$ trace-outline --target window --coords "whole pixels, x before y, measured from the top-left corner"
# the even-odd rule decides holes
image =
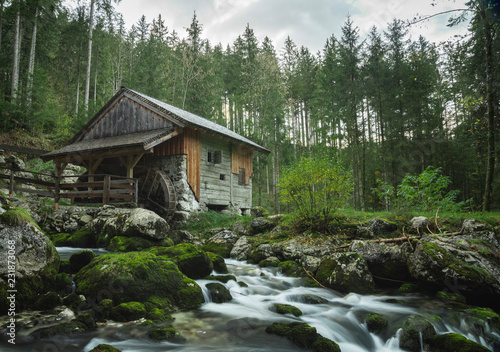
[[[225,179],[225,175],[224,174],[220,174],[220,180],[224,181]]]
[[[208,151],[207,160],[210,163],[218,164],[222,163],[222,151]]]
[[[243,168],[239,168],[238,183],[238,185],[243,185],[247,184],[245,182],[245,169]]]

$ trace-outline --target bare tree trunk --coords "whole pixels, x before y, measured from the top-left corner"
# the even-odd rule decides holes
[[[86,78],[85,90],[84,97],[84,106],[85,112],[88,112],[88,108],[90,89],[91,64],[92,50],[92,45],[93,23],[95,3],[95,0],[91,0],[90,16],[89,21],[88,47],[87,63]]]
[[[0,48],[1,50],[2,33],[3,24],[3,20],[4,4],[5,0],[0,0]]]
[[[97,89],[98,71],[98,63],[99,51],[99,47],[97,44],[96,53],[96,63],[95,67],[94,84],[94,102],[98,101],[97,100]]]
[[[37,29],[37,21],[39,13],[38,7],[35,12],[31,42],[29,61],[28,69],[27,92],[27,108],[30,109],[32,101],[32,93],[34,74],[35,53],[36,51]]]
[[[17,98],[17,96],[19,85],[19,81],[20,59],[20,51],[21,43],[20,36],[21,38],[20,21],[20,2],[19,0],[15,3],[18,8],[16,17],[14,33],[14,50],[13,59],[12,78],[11,95],[14,102]]]

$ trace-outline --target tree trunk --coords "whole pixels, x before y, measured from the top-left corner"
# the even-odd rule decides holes
[[[482,10],[482,18],[484,25],[486,40],[486,69],[487,89],[486,93],[487,109],[487,122],[488,120],[487,129],[487,137],[488,149],[487,166],[484,197],[483,200],[483,211],[490,211],[492,197],[493,183],[493,179],[495,168],[495,114],[494,107],[493,84],[493,36],[492,32],[494,29],[489,23],[484,10]]]
[[[19,86],[19,81],[20,59],[21,36],[20,23],[20,4],[19,0],[14,4],[18,6],[17,11],[14,32],[14,51],[13,58],[12,77],[11,94],[13,102],[17,99],[17,95]]]
[[[91,0],[90,16],[89,21],[88,47],[87,62],[86,76],[86,80],[84,98],[84,108],[86,113],[88,112],[88,108],[90,89],[91,64],[92,50],[93,23],[95,3],[95,0]]]
[[[0,0],[0,50],[1,48],[2,36],[3,20],[4,4],[5,0]]]
[[[39,13],[38,7],[36,8],[35,13],[33,27],[31,42],[29,61],[28,70],[27,93],[27,105],[28,111],[31,107],[32,99],[32,93],[34,74],[35,53],[36,51],[37,29],[37,21]]]

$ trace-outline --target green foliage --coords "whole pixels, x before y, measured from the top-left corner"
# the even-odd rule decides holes
[[[322,156],[318,157],[304,157],[290,167],[284,170],[278,185],[281,202],[284,204],[289,204],[293,206],[293,210],[299,218],[308,219],[322,218],[327,219],[339,208],[345,204],[352,191],[352,186],[351,175],[340,167],[335,161],[327,157]]]
[[[200,213],[192,215],[188,222],[181,229],[186,230],[192,233],[202,233],[207,230],[215,228],[228,227],[232,226],[235,222],[239,222],[244,224],[249,225],[252,219],[248,216],[243,216],[223,214],[215,211],[209,211],[204,213]]]

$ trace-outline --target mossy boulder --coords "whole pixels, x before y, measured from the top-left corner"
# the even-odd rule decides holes
[[[76,253],[72,254],[69,260],[70,264],[71,272],[76,273],[82,268],[90,263],[96,256],[96,254],[90,250],[83,250]]]
[[[168,324],[168,325],[151,330],[148,334],[148,337],[153,340],[158,341],[167,341],[177,343],[183,343],[187,340],[179,334],[172,325]]]
[[[154,247],[147,250],[147,252],[152,253],[160,257],[167,258],[175,263],[178,267],[180,271],[190,278],[195,279],[203,278],[210,274],[213,268],[212,263],[207,255],[204,251],[199,249],[192,244],[184,243],[169,247]]]
[[[447,291],[439,291],[436,293],[436,297],[446,302],[455,302],[463,304],[466,304],[466,298],[462,295],[461,294]]]
[[[55,278],[54,289],[58,293],[63,296],[70,294],[72,291],[72,287],[73,283],[70,277],[67,273],[58,273]]]
[[[238,235],[234,232],[229,230],[224,229],[213,236],[204,244],[202,248],[204,251],[211,252],[215,253],[225,258],[229,258],[231,251],[238,240],[239,239]]]
[[[384,329],[386,328],[388,324],[388,320],[384,317],[380,315],[376,314],[367,314],[369,315],[365,316],[365,321],[367,325],[368,330],[371,332],[379,333]]]
[[[70,263],[68,259],[60,259],[59,273],[62,273],[71,274],[71,267]]]
[[[39,340],[45,338],[50,338],[56,336],[69,336],[74,335],[81,334],[88,330],[88,327],[83,323],[75,319],[69,322],[57,324],[53,326],[38,329],[30,334],[30,337],[35,340]]]
[[[88,352],[120,352],[122,351],[108,344],[99,344],[99,345],[95,347],[91,350]]]
[[[92,314],[88,312],[81,314],[75,319],[75,320],[84,324],[90,329],[96,327],[96,323],[94,318]]]
[[[301,295],[294,295],[289,297],[291,301],[296,302],[315,305],[318,304],[325,304],[329,301],[319,296],[311,294],[303,294]]]
[[[491,350],[459,334],[453,333],[448,333],[441,335],[436,335],[429,341],[432,351],[439,352],[487,352]]]
[[[60,305],[62,305],[63,301],[61,297],[55,292],[48,292],[40,297],[34,304],[34,308],[40,310],[49,310],[54,308]]]
[[[9,260],[15,263],[15,289],[17,290],[16,299],[16,309],[23,309],[28,307],[36,301],[40,295],[54,290],[54,286],[55,278],[59,270],[59,255],[56,249],[47,236],[44,235],[39,228],[29,221],[27,221],[19,225],[11,226],[3,226],[0,230],[0,236],[3,240],[0,243],[0,262],[5,264],[0,266],[0,311],[6,312],[8,305],[6,290],[13,288],[8,288]]]
[[[119,254],[110,254],[99,256],[78,272],[74,279],[77,287],[77,293],[82,294],[93,301],[99,301],[105,298],[111,298],[115,304],[133,301],[146,302],[150,296],[167,299],[180,309],[190,309],[199,307],[204,301],[201,289],[195,282],[184,275],[173,262],[164,256],[159,256],[149,252],[130,252]]]
[[[233,275],[211,275],[204,278],[207,280],[215,280],[223,283],[227,283],[228,281],[233,280],[236,282],[237,278]]]
[[[270,308],[270,310],[279,314],[290,314],[296,316],[294,317],[298,317],[303,314],[301,310],[298,308],[292,305],[284,304],[273,304]]]
[[[90,308],[90,306],[78,295],[74,293],[72,293],[67,296],[63,298],[63,304],[71,309],[71,310],[76,311],[84,310]]]
[[[15,207],[9,209],[0,215],[0,223],[10,226],[17,226],[22,225],[26,223],[31,224],[40,229],[38,225],[32,218],[28,210],[19,207]]]
[[[403,283],[399,288],[399,292],[404,293],[411,293],[418,292],[419,290],[419,285],[414,283]]]
[[[125,302],[127,303],[122,303],[118,305],[111,310],[111,318],[116,321],[126,322],[127,321],[132,321],[137,320],[146,316],[147,312],[145,307],[143,303],[137,302]]]
[[[107,248],[109,251],[120,252],[140,251],[158,245],[157,243],[147,239],[138,237],[115,236],[111,239]]]
[[[93,248],[97,246],[96,240],[97,240],[95,235],[88,226],[84,226],[72,234],[68,233],[61,233],[53,234],[49,235],[50,238],[54,245],[58,247],[69,246],[69,247],[86,248]]]
[[[266,333],[273,334],[283,337],[285,337],[301,348],[310,349],[319,352],[340,352],[340,347],[334,342],[318,334],[316,328],[312,327],[306,323],[294,322],[290,323],[282,322],[276,322],[266,328]]]
[[[349,252],[345,253],[334,253],[322,261],[316,273],[316,279],[322,284],[330,288],[346,293],[352,292],[361,293],[368,293],[373,292],[374,286],[373,278],[364,259],[355,252]]]
[[[217,303],[222,303],[227,302],[232,300],[232,297],[230,291],[223,285],[219,283],[209,283],[205,285],[207,289],[211,298],[212,302]]]
[[[410,316],[403,321],[402,328],[402,333],[400,339],[399,347],[408,351],[417,352],[421,351],[421,340],[425,343],[429,343],[436,333],[434,326],[426,319],[420,316]]]
[[[166,322],[167,321],[173,321],[174,319],[171,315],[164,310],[159,308],[152,308],[148,313],[146,317],[146,319],[150,320],[156,323]]]
[[[307,275],[302,268],[302,266],[298,263],[296,261],[288,260],[289,261],[278,262],[278,267],[282,269],[283,274],[284,274],[291,277],[302,277],[307,276]]]
[[[211,252],[207,252],[207,254],[212,264],[213,270],[220,274],[227,274],[228,270],[225,262],[223,257],[217,254]]]

